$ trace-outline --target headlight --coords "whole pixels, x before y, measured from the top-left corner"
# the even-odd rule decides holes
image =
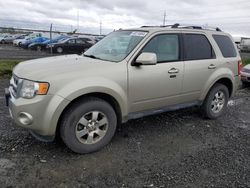
[[[23,80],[22,85],[20,92],[20,95],[21,97],[29,99],[35,97],[37,95],[46,95],[48,91],[49,87],[49,83],[45,83],[35,82],[27,80]]]

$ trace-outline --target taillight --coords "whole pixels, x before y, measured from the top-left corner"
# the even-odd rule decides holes
[[[238,75],[241,75],[242,63],[242,61],[240,59],[238,62]]]

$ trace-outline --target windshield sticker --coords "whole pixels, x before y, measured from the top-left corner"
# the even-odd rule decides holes
[[[129,35],[131,36],[135,36],[144,37],[147,33],[148,32],[143,32],[135,31],[137,32],[133,32]]]

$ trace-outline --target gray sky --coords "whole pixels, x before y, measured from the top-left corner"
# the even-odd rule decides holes
[[[189,24],[217,26],[234,35],[246,36],[250,36],[250,0],[185,0],[101,0],[41,0],[0,0],[0,26],[20,26],[38,28],[48,28],[51,22],[54,24],[57,30],[63,29],[68,31],[77,27],[77,13],[79,9],[79,20],[80,30],[83,32],[99,33],[100,19],[102,22],[103,34],[115,29],[137,27],[144,25],[162,25],[164,11],[166,11],[166,24],[178,23]]]

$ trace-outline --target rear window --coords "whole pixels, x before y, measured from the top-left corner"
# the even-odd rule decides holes
[[[235,48],[232,41],[228,36],[222,35],[213,35],[213,37],[220,49],[222,53],[222,54],[225,58],[236,57],[237,55]]]
[[[196,60],[211,59],[215,58],[214,52],[212,47],[205,35],[199,34],[184,34],[183,41],[184,39],[184,59],[187,60]]]

